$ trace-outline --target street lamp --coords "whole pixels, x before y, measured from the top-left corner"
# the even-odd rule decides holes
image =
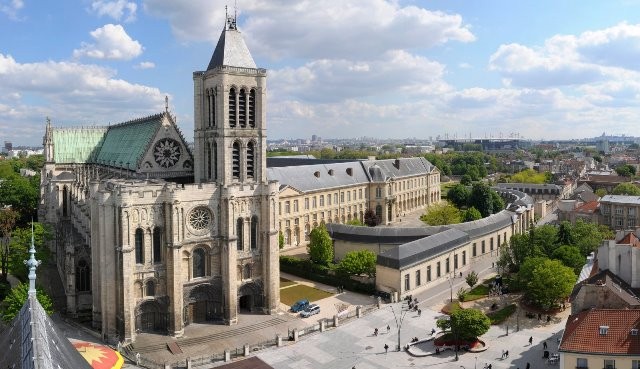
[[[398,331],[398,340],[397,351],[401,351],[401,327],[403,322],[406,315],[409,310],[403,310],[402,307],[402,303],[400,303],[401,309],[401,313],[399,319],[398,317],[395,313],[393,306],[389,306],[392,311]]]

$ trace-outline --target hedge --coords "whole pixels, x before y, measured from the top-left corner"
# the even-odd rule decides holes
[[[345,275],[335,274],[334,266],[327,266],[316,264],[308,260],[302,260],[290,256],[282,255],[280,258],[280,270],[287,273],[317,282],[329,285],[336,287],[340,286],[350,291],[368,294],[373,294],[375,291],[375,285],[362,283],[354,280]]]

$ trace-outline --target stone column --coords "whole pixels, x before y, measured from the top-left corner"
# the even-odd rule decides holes
[[[183,276],[181,254],[181,244],[174,243],[176,230],[175,213],[176,208],[170,203],[164,203],[165,219],[166,260],[166,268],[167,272],[166,291],[169,298],[169,313],[170,317],[169,326],[170,333],[175,336],[182,336],[184,332],[183,324],[184,320],[183,311],[184,311],[183,302]]]

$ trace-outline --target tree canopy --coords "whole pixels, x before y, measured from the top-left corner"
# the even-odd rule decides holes
[[[531,169],[526,169],[522,171],[511,175],[508,182],[515,183],[525,183],[542,184],[550,182],[550,175],[547,175],[548,172],[544,173],[539,173]]]
[[[440,202],[442,203],[435,204],[427,208],[426,213],[419,218],[424,222],[429,225],[443,225],[460,223],[461,219],[461,215],[459,210],[454,206],[450,204],[445,202]]]
[[[462,211],[462,217],[461,215],[462,221],[463,222],[468,222],[478,220],[482,218],[482,214],[474,207],[469,208],[469,209]]]
[[[579,248],[575,246],[562,245],[554,250],[552,254],[552,258],[560,261],[564,265],[573,269],[574,273],[578,276],[582,269],[585,263],[586,258],[581,252]]]
[[[640,196],[640,187],[639,187],[634,184],[629,182],[624,182],[626,183],[621,183],[619,184],[612,190],[611,194],[614,195]]]
[[[473,183],[467,206],[475,208],[485,217],[503,210],[505,205],[504,202],[500,196],[486,184],[479,182]]]
[[[626,177],[631,177],[635,175],[636,173],[636,168],[633,166],[628,164],[624,164],[616,167],[615,170],[618,175]]]
[[[572,268],[565,266],[559,261],[541,257],[533,257],[525,260],[518,273],[518,280],[527,301],[538,307],[546,310],[551,308],[559,301],[567,297],[571,292],[577,278]]]
[[[348,275],[360,275],[365,274],[371,277],[375,276],[377,255],[373,252],[369,250],[361,250],[357,251],[348,252],[338,265],[338,269]]]
[[[22,280],[26,280],[28,272],[27,266],[23,262],[29,258],[29,250],[31,243],[31,226],[14,228],[9,245],[8,272]],[[36,251],[36,259],[46,263],[49,257],[49,251],[45,244],[47,240],[51,239],[52,235],[51,230],[42,223],[34,222],[34,243]]]
[[[325,226],[323,225],[315,228],[310,232],[310,244],[307,246],[310,259],[312,262],[323,265],[329,265],[333,260],[333,245],[329,234]]]
[[[466,207],[471,193],[471,189],[467,186],[460,183],[454,186],[448,190],[447,195],[447,199],[454,205],[459,208]]]
[[[6,283],[8,274],[9,262],[9,258],[12,250],[10,246],[11,236],[12,233],[19,216],[19,213],[10,208],[0,209],[0,280]]]
[[[364,224],[370,227],[374,227],[380,223],[380,220],[376,214],[372,209],[367,209],[364,214]]]
[[[10,322],[17,315],[27,299],[28,295],[29,285],[28,283],[22,283],[13,288],[4,300],[5,307],[2,313],[2,320],[5,322]],[[53,304],[51,299],[40,287],[36,287],[36,296],[40,304],[49,316],[53,313]]]
[[[449,330],[461,340],[468,341],[474,340],[488,331],[491,325],[490,318],[485,315],[482,311],[475,309],[460,309],[455,311],[451,314],[449,319],[439,319],[437,322],[437,326],[443,329]]]

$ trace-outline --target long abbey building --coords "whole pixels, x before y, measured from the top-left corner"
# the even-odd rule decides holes
[[[51,245],[65,289],[68,312],[91,320],[107,340],[134,340],[138,331],[155,331],[177,335],[191,322],[210,321],[234,325],[242,311],[274,313],[279,303],[279,280],[277,220],[278,182],[266,180],[266,70],[256,67],[233,18],[228,18],[206,71],[194,72],[194,148],[191,152],[167,107],[159,114],[114,125],[98,127],[57,128],[48,122],[44,139],[45,165],[42,173],[40,218],[54,226],[56,233]]]

